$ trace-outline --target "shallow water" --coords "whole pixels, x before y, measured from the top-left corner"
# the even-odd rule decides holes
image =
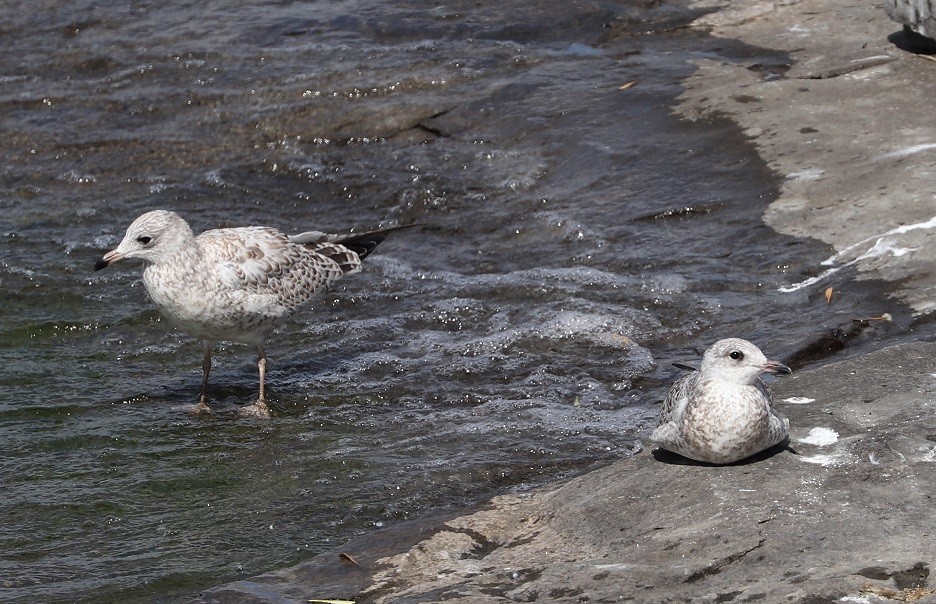
[[[728,122],[680,123],[668,112],[694,57],[760,56],[764,78],[782,75],[785,58],[682,31],[688,11],[642,3],[405,2],[137,2],[118,6],[51,0],[3,3],[0,74],[3,167],[0,179],[0,443],[0,511],[0,599],[7,601],[175,601],[217,584],[288,565],[380,526],[581,471],[633,453],[676,369],[669,366],[726,334],[747,337],[778,357],[848,317],[878,315],[886,303],[872,285],[834,284],[859,291],[830,311],[815,290],[780,295],[778,287],[810,277],[829,248],[776,235],[760,219],[777,183]],[[164,325],[145,296],[138,266],[126,261],[93,275],[94,260],[116,244],[134,217],[154,207],[178,210],[196,229],[263,223],[291,232],[423,222],[422,227],[393,234],[368,260],[365,272],[347,278],[268,344],[270,393],[276,416],[269,422],[191,419],[184,412],[200,388],[200,344]],[[257,385],[253,350],[227,344],[216,351],[210,396],[222,410],[250,402]]]

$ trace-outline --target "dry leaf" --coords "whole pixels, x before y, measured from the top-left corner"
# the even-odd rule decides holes
[[[621,90],[625,90],[630,88],[636,85],[639,82],[636,80],[632,80],[634,81],[629,81],[621,85],[618,89]]]
[[[832,287],[830,287],[825,290],[825,298],[828,305],[829,303],[830,305],[833,294],[833,290],[834,291]]]
[[[348,562],[356,566],[360,566],[360,564],[349,554],[343,552],[339,554],[339,558],[344,561]]]

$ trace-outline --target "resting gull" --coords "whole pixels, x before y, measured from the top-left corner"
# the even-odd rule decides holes
[[[665,399],[658,424],[651,437],[660,447],[694,460],[718,464],[726,464],[741,460],[780,443],[788,436],[789,421],[774,408],[769,388],[759,377],[761,373],[788,374],[792,371],[781,363],[768,360],[758,347],[742,338],[721,339],[705,351],[700,369],[684,376],[675,383]]]
[[[269,227],[254,226],[210,230],[195,236],[188,223],[173,211],[157,210],[143,214],[132,223],[117,248],[104,254],[94,267],[96,271],[126,257],[144,260],[143,282],[150,297],[164,317],[181,330],[203,341],[204,348],[202,388],[195,414],[210,413],[206,395],[213,344],[219,341],[233,341],[255,345],[258,351],[259,393],[257,401],[241,410],[241,415],[268,418],[269,412],[265,398],[266,355],[262,344],[272,331],[344,275],[359,272],[362,260],[392,231],[402,227],[359,233],[336,235],[314,231],[289,236]]]

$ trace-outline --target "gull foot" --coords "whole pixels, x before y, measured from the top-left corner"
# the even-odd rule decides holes
[[[264,401],[259,400],[254,403],[238,410],[238,417],[262,419],[270,419],[270,414],[269,409]]]
[[[186,410],[188,414],[196,417],[203,418],[213,417],[215,415],[214,411],[210,408],[204,400],[200,400],[198,404]]]

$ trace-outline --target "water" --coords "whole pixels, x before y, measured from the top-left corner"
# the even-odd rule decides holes
[[[786,58],[680,30],[691,14],[681,8],[640,2],[406,2],[173,1],[117,3],[51,0],[3,3],[0,70],[3,169],[0,173],[0,443],[0,601],[177,601],[210,586],[299,562],[352,537],[439,509],[458,508],[505,488],[523,488],[630,455],[676,371],[669,365],[723,335],[744,335],[777,357],[845,317],[880,314],[882,298],[872,284],[835,283],[856,290],[831,313],[814,293],[778,294],[778,286],[804,280],[831,251],[817,243],[781,237],[764,227],[759,216],[775,194],[775,180],[728,122],[681,123],[668,113],[693,58],[761,55],[765,78],[780,75]],[[421,222],[426,226],[393,234],[367,261],[367,271],[344,280],[267,346],[274,417],[270,422],[191,419],[180,408],[195,402],[200,386],[200,345],[162,323],[141,289],[139,266],[127,261],[92,275],[94,260],[116,244],[134,217],[154,207],[178,210],[196,229],[263,223],[292,232]],[[211,396],[218,407],[249,403],[257,388],[254,352],[230,344],[216,351]]]

